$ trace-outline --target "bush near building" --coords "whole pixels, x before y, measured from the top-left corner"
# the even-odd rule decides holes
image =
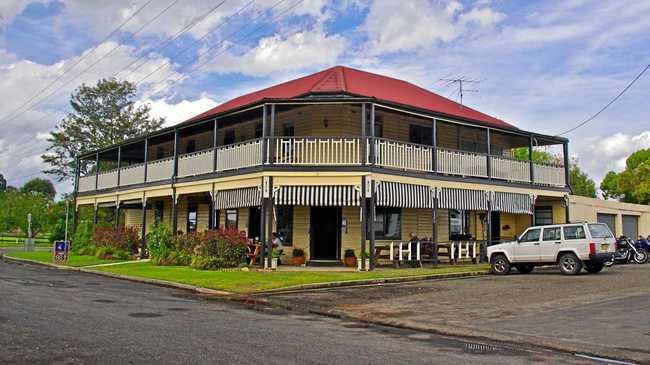
[[[245,265],[248,251],[246,238],[241,236],[237,230],[231,229],[219,229],[182,235],[172,238],[171,232],[166,225],[156,225],[147,238],[150,257],[153,263],[157,265],[173,265],[190,266],[195,269],[206,270],[212,270],[237,267]]]

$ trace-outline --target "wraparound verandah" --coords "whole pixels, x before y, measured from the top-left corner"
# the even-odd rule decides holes
[[[358,258],[364,252],[370,252],[372,246],[386,245],[390,242],[408,241],[410,233],[415,233],[420,239],[437,242],[509,239],[520,233],[531,224],[536,196],[525,192],[481,190],[467,184],[457,187],[417,184],[413,182],[442,184],[441,182],[412,179],[405,182],[389,181],[387,176],[268,176],[184,186],[140,193],[140,199],[133,195],[124,194],[112,200],[109,196],[93,199],[95,206],[115,209],[121,225],[145,227],[143,234],[147,233],[154,221],[162,221],[171,225],[176,232],[200,231],[214,227],[233,227],[250,237],[264,242],[274,230],[287,238],[284,252],[289,258],[293,247],[303,249],[308,260],[341,260],[346,249],[353,249]],[[536,200],[542,204],[552,206],[553,220],[560,221],[563,201],[560,191],[547,195],[540,195]],[[360,229],[371,221],[373,229]],[[80,199],[80,205],[89,203]],[[142,210],[143,197],[146,204]]]

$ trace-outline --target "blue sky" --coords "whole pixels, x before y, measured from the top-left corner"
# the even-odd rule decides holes
[[[153,0],[138,12],[146,0],[86,1],[82,0],[30,1],[3,0],[0,4],[0,146],[0,170],[12,185],[20,185],[44,168],[40,158],[47,144],[45,139],[67,109],[67,99],[76,86],[114,75],[138,83],[139,101],[151,104],[154,115],[166,117],[170,126],[240,94],[339,64],[401,78],[453,99],[458,95],[438,79],[445,77],[465,77],[482,81],[474,86],[479,92],[465,94],[464,103],[525,129],[554,135],[586,119],[610,100],[650,62],[650,1],[534,1],[322,0],[237,0],[197,1]],[[626,155],[637,149],[650,147],[650,73],[644,76],[625,96],[590,124],[568,135],[572,155],[597,183],[608,170],[622,169]],[[54,84],[21,109],[22,105],[50,83]],[[70,191],[70,182],[56,185],[61,192]],[[132,17],[120,30],[106,39],[107,34]]]

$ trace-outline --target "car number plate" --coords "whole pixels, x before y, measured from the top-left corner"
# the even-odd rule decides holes
[[[609,247],[609,244],[601,244],[601,250],[603,251],[607,251]]]

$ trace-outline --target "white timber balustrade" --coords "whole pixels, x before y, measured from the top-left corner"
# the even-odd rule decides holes
[[[284,137],[275,139],[275,158],[274,163],[282,165],[357,165],[361,164],[360,138],[323,138],[301,137]]]
[[[120,174],[120,186],[142,183],[144,182],[144,178],[145,164],[137,164],[139,165],[134,165],[122,168],[121,167]]]
[[[110,171],[99,173],[97,183],[97,189],[103,189],[112,188],[117,186],[118,178],[118,171],[119,170],[115,169]]]
[[[566,186],[565,175],[564,167],[560,166],[549,165],[543,164],[535,163],[533,167],[534,175],[534,182],[538,184],[563,187]]]
[[[224,146],[217,149],[217,171],[223,171],[254,166],[258,166],[262,164],[262,140],[260,139],[250,141]]]
[[[179,156],[178,165],[178,175],[179,177],[198,175],[213,172],[214,151],[210,149],[191,153],[190,153]]]
[[[463,151],[453,150],[437,149],[437,171],[441,173],[448,174],[466,176],[487,177],[487,155]]]
[[[375,161],[378,166],[409,170],[429,172],[433,172],[432,163],[432,147],[423,145],[380,139],[374,139],[376,155]]]
[[[147,164],[147,182],[157,181],[169,179],[173,176],[174,162],[174,157],[168,158],[152,161]]]
[[[95,190],[96,177],[93,173],[93,175],[79,177],[78,191],[80,192],[91,191]]]
[[[530,166],[528,161],[524,161],[503,157],[491,156],[491,177],[497,179],[501,179],[509,181],[522,182],[530,182]]]

